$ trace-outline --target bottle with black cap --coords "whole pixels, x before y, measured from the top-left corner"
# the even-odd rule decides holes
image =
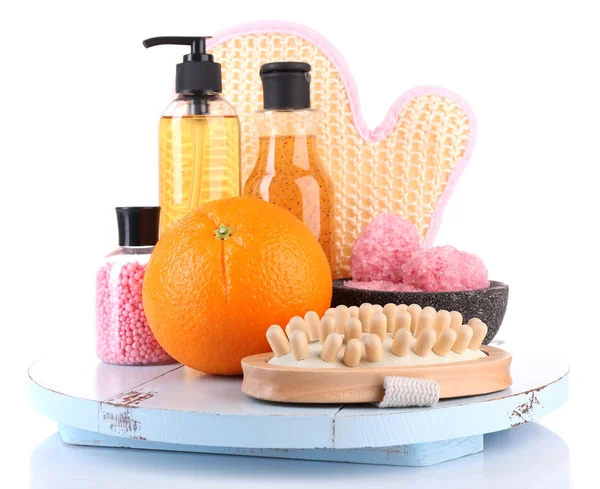
[[[240,124],[235,110],[220,94],[222,90],[221,75],[221,65],[214,61],[213,55],[206,52],[206,37],[186,37],[173,36],[149,38],[142,43],[147,48],[160,45],[184,45],[190,47],[191,52],[183,57],[183,61],[176,66],[175,86],[177,95],[164,112],[159,122],[159,193],[161,209],[160,232],[184,215],[207,201],[241,195],[240,166]]]
[[[96,275],[96,353],[99,359],[106,363],[125,365],[153,365],[175,362],[162,348],[155,339],[144,314],[142,298],[142,285],[146,267],[158,238],[160,207],[116,207],[119,247],[105,257]]]
[[[259,132],[259,152],[257,162],[244,187],[244,195],[263,199],[286,209],[306,224],[318,240],[331,263],[333,222],[333,185],[322,164],[317,145],[319,111],[311,108],[310,93],[311,65],[301,62],[275,62],[263,65],[260,70],[263,88],[264,110],[256,112],[255,117]]]

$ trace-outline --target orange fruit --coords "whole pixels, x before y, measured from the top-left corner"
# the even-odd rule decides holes
[[[240,360],[245,356],[270,351],[265,332],[273,324],[285,326],[292,317],[313,310],[322,315],[330,305],[332,290],[331,272],[325,254],[311,231],[288,211],[258,199],[238,197],[210,202],[191,212],[166,230],[156,245],[146,270],[143,285],[143,304],[148,323],[160,345],[176,360],[192,368],[208,373],[226,375],[242,374]]]

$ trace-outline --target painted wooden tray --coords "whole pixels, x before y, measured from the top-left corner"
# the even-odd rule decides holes
[[[536,353],[528,350],[526,354],[515,354],[512,365],[513,385],[504,391],[465,398],[446,399],[429,408],[396,408],[380,409],[368,404],[284,404],[259,401],[241,393],[242,378],[213,377],[178,365],[151,367],[121,367],[102,364],[93,358],[75,359],[66,355],[36,363],[29,370],[30,401],[37,411],[58,422],[62,440],[71,444],[212,453],[394,465],[429,465],[483,451],[483,434],[502,430],[538,419],[559,407],[567,399],[569,366],[553,353]]]
[[[510,372],[511,354],[499,348],[488,346],[480,348],[487,356],[476,360],[435,365],[404,367],[338,368],[320,369],[273,365],[267,362],[273,357],[272,353],[261,354],[248,357],[242,360],[244,375],[242,390],[245,394],[257,399],[280,402],[311,403],[353,403],[380,402],[383,397],[383,379],[388,376],[410,377],[438,381],[440,389],[440,398],[452,398],[496,392],[508,388],[512,383]]]

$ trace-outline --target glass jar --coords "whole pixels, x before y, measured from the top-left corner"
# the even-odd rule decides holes
[[[105,257],[96,275],[96,353],[99,359],[106,363],[124,365],[155,365],[175,362],[156,341],[149,326],[144,312],[142,300],[142,285],[146,267],[152,253],[158,232],[159,207],[130,207],[117,209],[120,247]]]

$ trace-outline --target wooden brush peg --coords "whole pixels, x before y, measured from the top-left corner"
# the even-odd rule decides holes
[[[372,318],[371,322],[370,331],[368,332],[375,334],[379,337],[381,341],[385,341],[387,337],[387,319],[385,315],[381,312],[382,313],[375,313]]]
[[[410,304],[412,305],[408,306],[407,310],[411,316],[411,332],[414,333],[416,328],[418,324],[419,316],[422,310],[421,306],[417,304]]]
[[[371,303],[363,303],[359,308],[359,315],[358,317],[361,322],[363,328],[363,332],[369,333],[370,328],[371,320],[374,313],[374,309]]]
[[[344,339],[347,344],[351,339],[355,339],[362,340],[362,325],[359,319],[351,317],[348,321],[346,326],[345,333],[345,337]]]
[[[458,329],[457,338],[452,348],[455,353],[460,354],[464,353],[468,347],[473,335],[473,331],[472,327],[467,324],[465,324]]]
[[[429,327],[422,330],[413,347],[413,350],[416,355],[423,357],[427,356],[431,351],[436,341],[436,335],[434,329]]]
[[[353,338],[348,341],[346,346],[343,358],[343,361],[346,366],[353,368],[357,366],[360,362],[362,354],[362,343],[359,339]]]
[[[365,347],[367,360],[371,362],[376,362],[382,359],[383,353],[383,348],[382,343],[380,337],[376,334],[372,333],[367,336],[364,343]]]
[[[269,344],[276,358],[286,355],[290,352],[290,344],[282,328],[278,325],[273,325],[268,328],[266,333],[266,337]]]
[[[309,341],[314,341],[319,339],[320,322],[319,315],[314,311],[309,311],[304,315],[304,320],[307,327],[309,337]]]
[[[422,312],[426,312],[431,313],[435,316],[437,313],[436,309],[431,306],[427,306],[423,308]]]
[[[392,332],[393,328],[395,324],[395,320],[398,312],[398,305],[391,303],[387,303],[383,308],[383,313],[387,319],[387,332]]]
[[[445,329],[449,328],[451,323],[452,318],[450,312],[446,310],[439,310],[436,315],[434,325],[434,329],[439,339],[441,334]]]
[[[348,309],[350,318],[358,318],[359,316],[359,307],[355,306],[350,306]]]
[[[450,328],[445,328],[440,334],[435,343],[433,347],[433,352],[437,355],[441,356],[445,356],[451,351],[452,347],[456,341],[457,335],[456,331]]]
[[[328,308],[325,313],[326,317],[328,315],[335,316],[335,308]]]
[[[325,315],[321,320],[319,334],[319,342],[323,345],[325,342],[327,337],[331,334],[335,332],[335,318],[330,315]]]
[[[411,317],[409,313],[405,310],[398,312],[392,332],[394,336],[400,329],[406,329],[410,332],[411,321]]]
[[[340,334],[345,334],[345,329],[347,322],[350,317],[350,313],[348,307],[344,305],[340,305],[336,307],[335,313],[336,327],[336,332]]]
[[[472,326],[473,331],[473,335],[469,344],[468,347],[471,350],[479,350],[488,332],[488,328],[486,324],[480,321]]]
[[[401,304],[399,306],[398,304],[398,309],[399,313],[401,311],[407,311],[408,307],[409,306],[405,304]]]
[[[436,315],[436,313],[432,312],[433,307],[430,309],[423,309],[419,316],[418,323],[415,329],[414,334],[418,338],[423,330],[429,328],[433,328]]]
[[[463,322],[463,317],[461,313],[457,311],[452,311],[450,312],[451,316],[451,321],[450,328],[453,329],[458,332],[459,328],[462,326]]]
[[[343,337],[339,334],[334,332],[329,335],[326,339],[321,351],[320,356],[321,359],[326,362],[331,363],[337,360],[337,357],[343,342]]]
[[[304,332],[308,341],[310,341],[309,336],[308,329],[306,324],[303,318],[299,316],[296,316],[291,319],[286,327],[286,333],[289,339],[292,332],[296,330],[300,330]]]
[[[374,313],[383,313],[383,306],[382,306],[378,304],[374,304],[373,306],[374,310]]]
[[[483,321],[482,320],[476,317],[475,318],[471,318],[467,323],[470,327],[471,326],[478,323]]]
[[[391,353],[399,357],[403,357],[408,355],[410,351],[410,347],[412,343],[413,338],[409,328],[401,328],[395,333],[391,348]]]
[[[292,355],[295,360],[300,361],[305,359],[309,356],[309,352],[308,343],[306,336],[301,330],[293,330],[290,337],[290,342]]]

